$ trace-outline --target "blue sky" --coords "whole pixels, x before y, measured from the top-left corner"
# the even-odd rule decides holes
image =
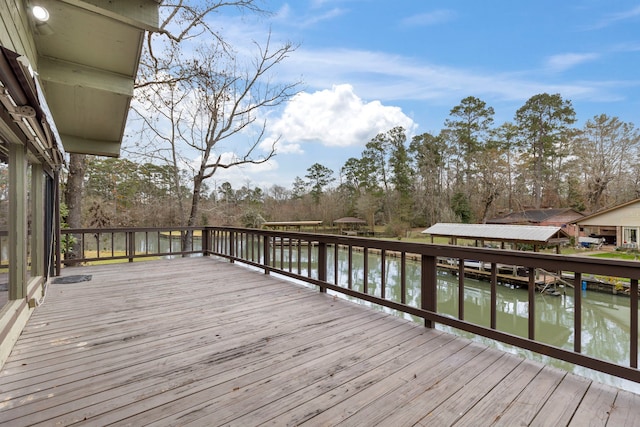
[[[512,120],[516,111],[532,96],[543,92],[558,93],[573,103],[579,127],[595,115],[603,113],[640,126],[640,2],[607,0],[563,1],[538,0],[534,2],[515,1],[318,0],[265,1],[261,4],[274,13],[270,17],[235,16],[226,12],[219,15],[214,23],[229,40],[241,49],[252,41],[263,42],[270,27],[273,44],[287,40],[301,44],[273,77],[282,81],[303,80],[302,92],[279,110],[268,114],[268,132],[271,137],[280,136],[277,156],[268,164],[225,172],[213,178],[212,186],[229,180],[236,189],[245,184],[267,188],[275,184],[289,188],[296,176],[304,177],[308,167],[317,162],[333,169],[337,178],[341,167],[349,157],[358,157],[369,139],[398,125],[405,127],[410,135],[428,132],[438,133],[453,107],[468,95],[478,97],[494,108],[496,125]]]

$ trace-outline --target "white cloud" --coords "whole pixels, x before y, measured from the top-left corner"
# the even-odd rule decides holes
[[[296,16],[296,15],[289,4],[284,4],[275,15],[274,21],[284,25],[286,25],[298,28],[305,28],[313,26],[324,21],[328,21],[348,13],[348,10],[340,7],[334,7],[325,11],[321,11],[318,13],[309,13],[305,15]],[[318,9],[324,6],[324,2],[311,7],[314,9]]]
[[[594,53],[567,53],[550,56],[547,60],[547,68],[553,71],[561,72],[586,62],[592,61],[600,57],[599,55]]]
[[[622,12],[613,13],[606,16],[592,27],[590,29],[602,29],[621,22],[634,19],[640,17],[640,5],[633,8]]]
[[[471,94],[489,101],[523,101],[538,93],[559,93],[571,99],[607,100],[611,98],[613,89],[627,85],[618,81],[595,81],[545,82],[540,78],[540,69],[495,72],[494,70],[469,69],[437,65],[418,59],[405,56],[374,51],[346,49],[307,50],[302,48],[293,53],[281,66],[279,76],[284,81],[291,81],[303,74],[303,80],[308,87],[317,88],[331,87],[336,82],[348,82],[356,88],[358,93],[365,94],[372,99],[379,99],[385,103],[400,101],[424,101],[446,105],[454,105],[461,99]]]
[[[402,20],[401,23],[404,26],[416,27],[421,26],[429,26],[438,24],[450,21],[455,17],[455,13],[450,10],[446,10],[438,10],[426,13],[418,14],[407,17]]]
[[[290,100],[279,120],[269,126],[275,135],[280,135],[281,139],[278,143],[278,152],[301,152],[303,143],[316,142],[325,146],[334,147],[362,146],[378,133],[385,132],[396,126],[402,126],[410,133],[418,126],[398,107],[384,105],[379,101],[366,102],[357,95],[350,84],[335,85],[330,89],[322,90],[312,93],[302,92]]]

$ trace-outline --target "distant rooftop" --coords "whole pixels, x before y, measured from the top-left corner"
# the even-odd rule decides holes
[[[282,228],[286,229],[291,227],[292,228],[296,228],[300,229],[302,227],[316,227],[322,224],[323,220],[307,220],[303,221],[273,221],[261,223],[263,227],[278,228]]]
[[[366,224],[367,222],[368,221],[359,218],[351,217],[346,217],[338,219],[337,219],[333,221],[334,223],[339,224]]]
[[[571,208],[565,208],[555,209],[549,208],[547,209],[530,209],[514,212],[501,216],[493,218],[488,220],[487,223],[492,224],[540,223],[551,219],[557,216],[565,216],[572,213],[575,218],[581,218],[583,215]]]

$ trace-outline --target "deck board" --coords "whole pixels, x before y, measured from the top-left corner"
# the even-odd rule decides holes
[[[64,275],[91,274],[91,281],[50,285],[44,305],[38,306],[0,374],[0,425],[237,425],[456,425],[633,425],[640,417],[640,396],[620,390],[433,329],[298,285],[217,259],[203,257],[65,269]]]

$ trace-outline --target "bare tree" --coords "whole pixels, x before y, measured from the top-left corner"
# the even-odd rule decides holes
[[[589,212],[594,212],[607,205],[609,201],[607,199],[609,188],[614,182],[624,182],[624,176],[630,173],[628,165],[633,164],[632,159],[640,147],[640,133],[633,124],[620,121],[617,117],[610,117],[602,113],[587,122],[575,142],[575,154],[579,160],[583,171],[586,188],[586,198]]]
[[[160,84],[169,84],[176,80],[184,80],[192,77],[183,69],[181,73],[175,73],[175,57],[180,51],[177,47],[183,42],[196,39],[200,37],[212,38],[227,50],[229,47],[217,31],[208,24],[208,18],[223,10],[235,8],[244,12],[264,14],[268,12],[259,6],[260,0],[165,0],[159,5],[160,19],[159,31],[148,33],[139,70],[139,77],[135,87],[141,87]],[[69,211],[67,222],[71,228],[82,228],[82,210],[84,191],[83,181],[86,159],[84,154],[70,154],[69,171],[67,178],[65,198]],[[179,182],[177,174],[174,181]]]
[[[153,71],[153,76],[159,76],[152,84],[142,83],[137,87],[139,103],[136,112],[142,122],[141,147],[147,155],[168,163],[176,170],[189,168],[193,184],[190,205],[183,225],[192,226],[197,225],[203,183],[221,169],[226,169],[242,165],[264,163],[274,156],[277,138],[271,139],[266,151],[260,147],[266,132],[266,121],[259,119],[259,112],[283,103],[296,93],[299,82],[280,84],[272,83],[273,69],[297,48],[290,41],[274,49],[268,36],[263,46],[254,41],[255,55],[251,62],[243,65],[241,60],[235,57],[227,44],[217,41],[199,44],[186,55],[172,54],[170,68],[166,62]],[[183,239],[183,248],[189,248],[192,236],[188,232]]]

